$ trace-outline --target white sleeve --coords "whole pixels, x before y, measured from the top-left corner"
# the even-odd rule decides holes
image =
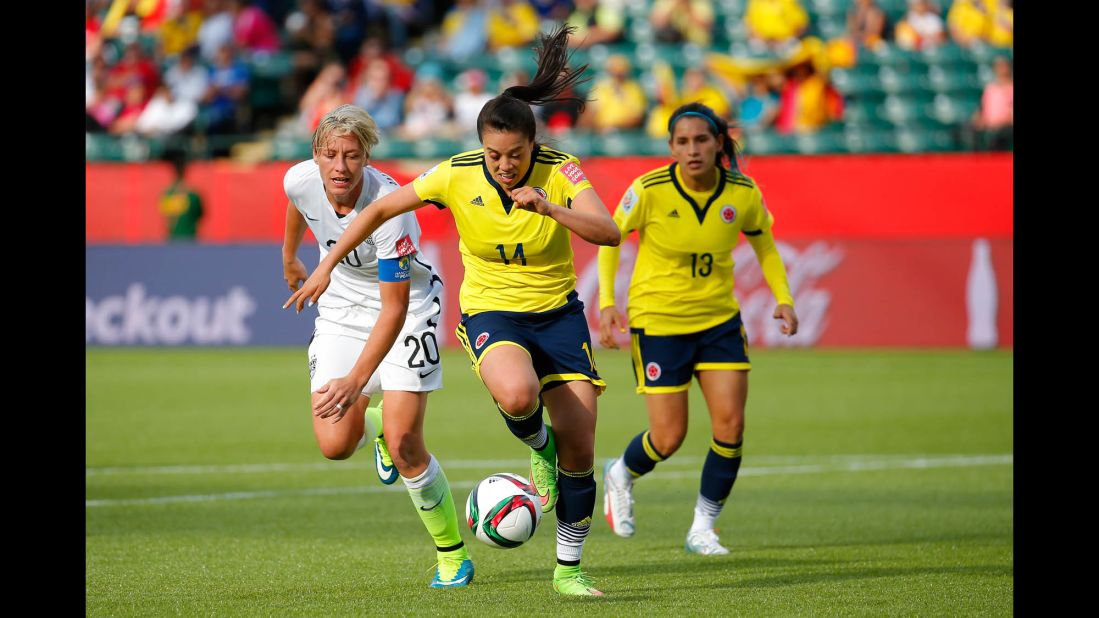
[[[393,259],[409,255],[417,252],[420,239],[420,228],[413,212],[406,212],[385,222],[372,234],[378,259]]]

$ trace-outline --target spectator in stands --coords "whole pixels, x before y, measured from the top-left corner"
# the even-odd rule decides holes
[[[592,128],[601,133],[608,133],[616,130],[637,128],[641,126],[648,106],[647,98],[640,84],[631,77],[631,62],[625,55],[615,54],[608,58],[604,67],[606,75],[594,85],[590,94],[591,101],[585,113]]]
[[[140,83],[145,97],[142,106],[150,99],[153,93],[160,83],[159,72],[155,62],[147,56],[140,44],[135,41],[127,45],[120,61],[109,70],[108,85],[110,95],[122,100],[127,98],[127,92],[133,84]]]
[[[502,48],[526,46],[532,42],[539,32],[540,24],[537,13],[531,5],[524,0],[497,0],[489,4],[487,16],[487,38],[489,50],[495,51]]]
[[[170,59],[175,57],[197,44],[199,31],[203,20],[202,12],[188,2],[180,2],[176,3],[169,3],[165,20],[161,26],[159,34],[160,49],[164,59]]]
[[[994,7],[991,14],[991,20],[988,41],[992,46],[1003,48],[1009,48],[1013,46],[1013,4],[1012,0],[996,0]]]
[[[209,87],[210,74],[208,70],[197,63],[198,47],[192,47],[179,55],[177,62],[166,71],[164,77],[165,84],[171,89],[173,98],[181,100],[188,100],[197,104],[203,100]]]
[[[389,66],[382,58],[373,58],[366,67],[361,83],[353,93],[352,103],[368,112],[375,122],[379,130],[386,134],[401,124],[404,94],[393,86]]]
[[[90,62],[101,52],[103,40],[102,29],[102,22],[98,15],[99,2],[95,0],[86,0],[86,61]]]
[[[299,102],[299,126],[303,134],[310,135],[315,131],[321,120],[327,113],[346,103],[345,86],[346,72],[339,60],[332,60],[321,70],[316,79],[312,82]]]
[[[300,99],[309,85],[319,73],[325,61],[334,56],[335,26],[334,19],[324,0],[300,0],[297,9],[289,14],[284,22],[287,41],[286,48],[291,54],[293,93],[295,99]]]
[[[249,90],[249,72],[244,63],[237,57],[232,45],[225,45],[220,49],[210,70],[210,84],[204,100],[205,130],[209,133],[238,133],[244,128],[237,118],[242,106],[246,101]]]
[[[109,69],[102,53],[92,59],[87,71],[86,98],[86,131],[94,133],[106,132],[108,128],[120,112],[123,104],[122,97],[112,93],[109,87]]]
[[[198,41],[201,56],[204,62],[211,64],[216,60],[218,53],[224,46],[232,44],[234,20],[233,15],[229,10],[225,0],[205,0],[203,7],[203,20],[198,33]]]
[[[708,107],[721,118],[726,120],[730,118],[731,108],[728,95],[708,80],[706,73],[701,68],[690,68],[685,71],[683,76],[681,93],[679,99],[679,106],[694,102],[702,103]]]
[[[477,69],[468,69],[459,75],[457,79],[459,90],[454,97],[454,125],[455,133],[473,137],[476,133],[476,123],[478,115],[486,103],[494,98],[492,94],[486,92],[487,76],[484,71]]]
[[[855,46],[873,50],[879,49],[885,42],[887,38],[888,17],[875,0],[856,0],[847,15],[847,35]]]
[[[570,13],[573,9],[573,0],[530,0],[529,2],[536,11],[541,21],[553,24],[559,23],[567,21]]]
[[[358,53],[361,43],[366,37],[366,10],[362,0],[326,0],[332,10],[335,26],[334,48],[339,59],[345,66]]]
[[[746,95],[740,102],[737,123],[739,127],[749,130],[764,130],[772,125],[778,113],[780,101],[779,97],[772,88],[771,83],[773,76],[769,74],[758,74],[751,77]]]
[[[167,152],[165,158],[172,166],[175,178],[162,195],[159,202],[159,209],[166,221],[169,241],[193,241],[196,237],[198,224],[204,213],[202,201],[196,190],[185,182],[186,168],[186,153],[180,149]]]
[[[405,121],[398,129],[398,135],[404,139],[414,140],[430,136],[446,136],[453,105],[450,96],[443,86],[439,75],[434,69],[426,70],[422,67],[416,78],[412,88],[405,100]]]
[[[366,23],[383,28],[394,47],[401,49],[406,47],[410,37],[417,37],[423,34],[437,23],[435,2],[431,0],[363,0]]]
[[[1011,62],[1004,56],[997,56],[993,64],[995,78],[985,86],[980,107],[973,117],[971,123],[977,138],[976,149],[1001,150],[1009,150],[1013,148],[1013,80]]]
[[[148,98],[145,93],[145,88],[141,82],[133,82],[127,87],[124,98],[124,104],[117,116],[108,127],[108,132],[113,135],[125,135],[135,132],[137,122],[147,104]]]
[[[254,5],[253,0],[230,0],[230,7],[233,18],[233,38],[237,48],[243,55],[249,57],[259,54],[270,54],[278,51],[281,45],[277,27],[273,20],[260,8]]]
[[[666,137],[668,124],[679,103],[679,97],[675,73],[668,63],[661,60],[654,63],[651,68],[651,74],[654,84],[655,104],[650,108],[648,118],[645,125],[647,134],[654,139]]]
[[[549,134],[558,135],[570,132],[577,124],[583,109],[582,102],[585,98],[578,94],[571,82],[561,90],[560,98],[546,103],[540,106],[532,106],[537,121]],[[517,83],[521,85],[529,82],[524,75]]]
[[[922,50],[942,44],[946,39],[943,21],[936,8],[931,5],[927,0],[909,0],[909,10],[901,21],[897,25],[895,31],[895,37],[897,45],[903,48],[913,50]]]
[[[991,25],[991,17],[984,0],[954,0],[947,14],[947,24],[951,38],[954,42],[963,47],[968,47],[987,38]]]
[[[650,14],[650,20],[655,32],[656,39],[661,42],[674,43],[689,42],[706,48],[711,44],[714,24],[714,9],[710,0],[654,0]]]
[[[744,19],[749,33],[749,41],[754,47],[779,50],[793,46],[805,31],[809,24],[809,16],[798,0],[748,0]]]
[[[569,46],[573,48],[587,48],[593,45],[614,43],[623,37],[625,5],[619,0],[576,0],[575,9],[568,17],[566,24],[576,29],[570,34]]]
[[[413,83],[414,73],[403,61],[398,54],[389,49],[384,34],[374,34],[367,37],[360,47],[360,51],[351,61],[348,66],[349,84],[352,89],[357,88],[360,81],[364,75],[363,71],[372,60],[379,59],[385,61],[389,68],[391,85],[403,94],[407,94]]]
[[[788,68],[785,83],[781,92],[778,114],[775,125],[779,133],[812,133],[831,122],[842,118],[842,97],[830,84],[824,75],[814,67],[812,61],[806,60]]]
[[[455,4],[445,16],[441,26],[440,52],[448,59],[460,63],[483,53],[487,47],[487,13],[477,0],[457,0]]]
[[[183,132],[193,125],[198,113],[198,106],[195,101],[175,97],[171,89],[166,85],[160,87],[146,106],[138,118],[134,127],[135,131],[145,137],[163,137]]]

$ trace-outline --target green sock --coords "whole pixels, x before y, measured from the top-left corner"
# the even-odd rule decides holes
[[[414,505],[427,530],[434,540],[438,553],[444,553],[458,551],[458,557],[464,558],[468,557],[468,552],[462,541],[454,502],[447,478],[434,456],[432,455],[427,469],[420,475],[412,479],[402,477]]]
[[[371,441],[376,437],[383,435],[382,426],[382,402],[378,402],[377,405],[368,407],[365,412],[365,415],[368,425],[365,429],[366,440]],[[374,431],[373,435],[370,431]]]

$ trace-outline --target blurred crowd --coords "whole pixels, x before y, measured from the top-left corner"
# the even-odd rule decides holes
[[[580,87],[592,102],[582,111],[574,104],[554,104],[535,110],[547,132],[589,131],[598,134],[632,129],[656,137],[666,135],[669,111],[688,101],[702,101],[743,129],[797,133],[812,132],[843,118],[844,101],[829,80],[831,67],[853,65],[859,55],[889,46],[920,51],[947,43],[1010,48],[1013,44],[1013,17],[1011,0],[945,0],[946,9],[928,0],[909,0],[907,13],[894,24],[875,0],[847,2],[846,33],[824,41],[812,34],[805,0],[745,0],[743,15],[744,43],[751,52],[773,62],[730,62],[735,70],[721,70],[705,53],[695,65],[678,71],[658,60],[640,67],[637,57],[615,45],[627,41],[627,0],[86,0],[86,124],[88,133],[143,136],[245,134],[279,128],[304,137],[310,135],[324,113],[346,102],[368,109],[385,135],[412,140],[433,136],[461,138],[472,135],[481,105],[506,87],[530,78],[520,69],[494,77],[477,67],[479,59],[511,48],[526,57],[538,33],[563,20],[577,27],[571,44],[578,50],[612,46],[593,66],[593,79]],[[706,52],[728,52],[715,46],[715,3],[708,0],[649,0],[647,26],[654,44],[694,45]],[[1001,134],[1013,125],[1011,66],[999,61],[970,127],[979,133]]]

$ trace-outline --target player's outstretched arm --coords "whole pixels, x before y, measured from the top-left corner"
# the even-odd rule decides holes
[[[327,255],[301,287],[283,305],[284,310],[293,304],[297,312],[301,311],[308,299],[310,306],[317,301],[330,284],[330,275],[338,263],[346,257],[352,250],[363,242],[384,222],[400,214],[414,210],[423,205],[410,182],[377,200],[362,210],[340,237],[336,244],[331,247]]]
[[[291,292],[296,291],[298,284],[308,278],[308,272],[304,265],[298,257],[297,253],[307,228],[305,219],[295,206],[292,201],[288,201],[282,253],[285,279]]]
[[[410,281],[392,282],[383,280],[379,284],[382,305],[377,321],[373,327],[356,362],[348,375],[330,380],[316,392],[323,394],[314,402],[313,413],[320,418],[332,418],[333,423],[337,422],[358,398],[365,386],[395,342],[405,321],[409,305]]]
[[[531,187],[522,186],[512,191],[510,195],[517,207],[552,218],[590,243],[606,246],[617,246],[621,240],[621,233],[594,189],[587,188],[577,194],[572,203],[572,208],[567,208],[547,201],[540,192]]]

